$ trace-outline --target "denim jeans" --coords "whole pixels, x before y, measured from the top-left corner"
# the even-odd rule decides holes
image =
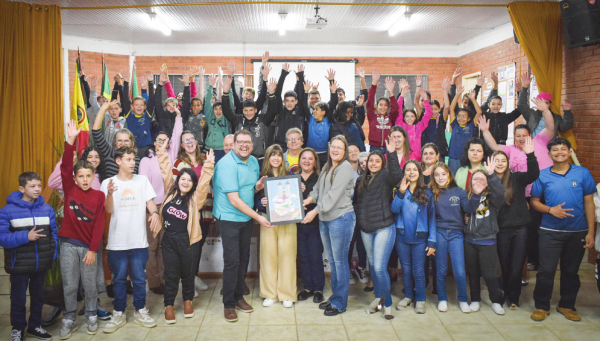
[[[447,301],[446,284],[446,280],[448,268],[448,256],[450,257],[452,264],[454,276],[458,293],[458,298],[459,302],[468,302],[467,291],[467,282],[465,270],[464,245],[464,236],[462,230],[454,229],[441,229],[437,228],[437,247],[436,251],[437,271],[437,292],[439,301]]]
[[[456,175],[457,170],[461,167],[460,163],[460,159],[456,159],[452,158],[449,157],[448,164],[448,166],[453,175]]]
[[[498,252],[502,274],[504,297],[511,303],[518,305],[521,292],[522,282],[522,270],[526,259],[527,251],[527,240],[528,226],[525,225],[519,228],[510,230],[501,230],[497,235],[497,244]]]
[[[114,276],[113,281],[114,299],[113,303],[115,311],[125,312],[127,304],[127,297],[126,286],[127,276],[129,273],[133,288],[133,304],[136,311],[144,308],[146,301],[146,279],[145,270],[149,255],[147,247],[138,249],[124,250],[108,250],[108,261],[110,269]]]
[[[364,244],[371,271],[371,277],[373,282],[375,297],[380,298],[385,297],[385,306],[388,307],[392,305],[392,300],[390,288],[390,278],[387,269],[389,258],[395,243],[396,233],[395,223],[389,226],[370,233],[361,232],[362,239]]]
[[[335,308],[342,312],[346,310],[348,298],[348,291],[350,274],[349,270],[348,257],[349,248],[355,226],[356,218],[354,212],[346,213],[335,219],[330,221],[320,221],[320,232],[324,247],[327,252],[330,265],[331,265],[331,274],[330,274],[332,290],[333,294],[328,299]]]
[[[13,328],[21,331],[25,330],[27,326],[32,330],[41,326],[42,319],[43,297],[43,282],[46,275],[46,271],[41,272],[36,272],[20,274],[10,274],[11,289],[10,296],[10,319]],[[27,292],[29,286],[30,306],[29,322],[27,320],[27,310],[26,306]]]
[[[321,292],[324,290],[325,282],[325,276],[323,262],[323,245],[318,224],[298,224],[297,232],[298,254],[298,259],[300,260],[304,285],[304,289],[311,291],[317,291]]]
[[[427,246],[425,238],[422,243],[414,244],[407,244],[402,241],[403,240],[399,232],[396,236],[396,246],[403,272],[403,277],[404,293],[406,297],[414,301],[415,299],[415,290],[416,292],[416,301],[426,301],[426,287],[425,270],[424,270],[426,254],[425,250]]]

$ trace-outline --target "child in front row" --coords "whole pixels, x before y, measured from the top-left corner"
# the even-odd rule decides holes
[[[68,339],[78,328],[76,321],[77,301],[77,291],[81,280],[85,294],[85,311],[88,335],[95,335],[98,330],[97,303],[98,298],[97,281],[99,261],[95,258],[102,242],[105,221],[104,196],[102,192],[91,187],[95,177],[95,167],[87,160],[81,160],[73,167],[74,143],[81,130],[77,129],[76,122],[72,120],[67,125],[68,138],[63,155],[63,159],[60,167],[64,194],[64,219],[59,233],[60,247],[60,261],[65,303],[62,325],[59,335],[60,339]]]
[[[50,269],[57,254],[56,226],[55,213],[52,207],[44,202],[41,192],[41,179],[39,175],[33,172],[24,172],[19,177],[19,191],[12,192],[7,199],[7,205],[0,210],[0,246],[4,248],[4,269],[10,275],[11,291],[10,297],[11,301],[10,317],[12,328],[12,341],[20,341],[24,339],[26,326],[28,335],[44,340],[51,340],[52,336],[41,327],[43,302],[42,293],[46,270]],[[30,314],[28,324],[26,303],[28,286],[30,299]]]

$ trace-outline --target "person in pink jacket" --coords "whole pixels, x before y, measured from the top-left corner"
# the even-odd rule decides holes
[[[154,201],[158,208],[162,204],[165,194],[164,183],[158,158],[156,152],[163,145],[167,144],[167,154],[171,161],[171,167],[177,158],[177,154],[180,144],[180,138],[183,129],[183,125],[180,111],[175,109],[177,114],[171,138],[166,132],[159,132],[156,137],[154,143],[154,147],[148,151],[148,155],[141,160],[138,174],[147,176],[156,194]],[[149,255],[146,267],[146,272],[148,284],[151,291],[156,294],[160,295],[164,295],[164,281],[163,277],[164,271],[162,255],[162,251],[160,245],[161,234],[156,237],[150,232],[150,223],[147,224],[148,234],[148,251]]]
[[[425,110],[425,113],[422,119],[418,123],[416,113],[414,109],[408,109],[403,111],[403,117],[398,117],[395,124],[402,127],[407,131],[412,152],[411,153],[410,158],[421,162],[421,137],[424,130],[426,129],[433,112],[429,101],[423,101]],[[398,104],[401,109],[404,102],[404,96],[405,92],[403,87],[402,95],[398,99]],[[420,94],[422,98],[427,98],[426,92],[423,88],[419,88]]]

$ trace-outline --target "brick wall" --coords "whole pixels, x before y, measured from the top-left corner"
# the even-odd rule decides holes
[[[98,83],[96,89],[98,92],[101,86],[102,68],[102,53],[89,52],[85,51],[81,51],[82,70],[88,75],[96,75],[98,78]],[[129,56],[125,55],[111,54],[104,54],[104,59],[108,67],[110,73],[111,81],[110,86],[112,90],[113,84],[112,77],[118,72],[125,73],[129,71]],[[77,58],[77,50],[69,50],[69,81],[70,97],[71,99],[73,88],[73,82],[75,74],[75,62]]]

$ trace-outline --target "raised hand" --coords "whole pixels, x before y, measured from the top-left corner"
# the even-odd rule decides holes
[[[450,78],[444,78],[442,82],[441,86],[444,92],[448,92],[450,87]]]
[[[385,87],[388,92],[391,95],[389,96],[393,96],[396,83],[391,76],[388,76],[385,81]]]
[[[327,71],[327,75],[325,77],[327,80],[332,81],[335,79],[335,74],[336,74],[334,70],[332,69],[328,69]]]
[[[415,78],[416,82],[416,86],[419,87],[423,86],[422,85],[423,78],[422,75],[417,75]]]
[[[573,215],[567,212],[573,211],[573,209],[565,208],[563,208],[563,205],[565,205],[564,201],[563,203],[553,207],[551,207],[548,213],[552,214],[555,218],[563,219],[567,217],[573,217]]]
[[[269,79],[268,78],[269,74],[272,69],[271,65],[267,62],[268,63],[263,63],[263,67],[264,66],[261,70],[261,72],[265,81]]]
[[[378,86],[381,75],[379,68],[378,69],[377,67],[372,69],[372,85]]]
[[[268,51],[266,51],[262,56],[262,63],[264,67],[268,62],[270,58],[270,55]]]
[[[205,76],[205,68],[203,66],[199,65],[198,68],[198,72],[197,70],[198,75],[202,77],[204,74]]]
[[[403,193],[405,193],[408,188],[409,188],[410,182],[408,178],[408,177],[405,176],[400,183],[400,185],[399,190]]]
[[[313,85],[310,81],[306,80],[303,84],[304,84],[304,89],[305,93],[308,93]]]
[[[282,69],[287,72],[291,71],[290,70],[290,65],[289,63],[285,63],[282,65]]]
[[[91,89],[95,89],[97,85],[98,77],[95,75],[91,75],[88,77],[88,81]]]
[[[131,76],[131,74],[129,70],[124,74],[126,75],[122,78],[124,78],[124,81],[129,82],[130,82]]]
[[[147,71],[145,75],[146,78],[148,82],[153,82],[154,76],[153,72],[151,71]]]
[[[337,90],[339,86],[338,82],[334,81],[335,82],[331,82],[329,88],[330,86],[331,93],[335,93]]]
[[[227,74],[232,77],[233,77],[236,70],[236,65],[234,60],[229,60],[227,68]]]
[[[243,89],[245,86],[245,80],[244,76],[238,76],[237,79],[240,84],[240,85]]]
[[[498,160],[497,159],[490,156],[489,156],[486,163],[485,161],[484,163],[484,167],[488,174],[493,174],[496,166],[497,166],[498,162]]]
[[[523,73],[522,72],[521,79],[522,87],[528,88],[530,85],[532,79],[532,75],[530,71],[529,70]]]
[[[206,153],[206,157],[205,159],[206,161],[210,161],[214,163],[215,161],[215,155],[213,150],[212,148]]]
[[[304,72],[305,70],[305,66],[303,64],[299,64],[297,68],[297,72],[296,73]]]
[[[484,115],[481,115],[479,119],[479,127],[482,132],[489,131],[489,129],[490,125],[489,120],[486,119]]]
[[[402,78],[398,83],[400,89],[404,88],[404,87],[409,85],[408,81],[406,79]]]
[[[424,99],[424,100],[428,100],[427,92],[424,88],[420,88],[420,97]]]
[[[462,75],[463,71],[461,68],[457,68],[454,73],[452,77],[452,84],[456,84],[456,80]]]
[[[456,96],[458,96],[464,92],[465,88],[463,85],[458,85],[457,87]]]
[[[117,73],[113,78],[114,80],[117,84],[122,86],[123,84],[123,78],[121,74],[119,73]]]
[[[533,153],[535,150],[534,141],[531,136],[527,136],[523,147],[523,151],[527,154]]]
[[[312,89],[310,90],[318,90],[318,89],[320,82],[315,85],[314,82],[312,85]]]
[[[484,82],[484,78],[483,75],[479,75],[477,78],[476,85],[481,87],[482,86]]]
[[[563,99],[562,104],[561,102],[561,107],[564,111],[571,110],[572,106],[572,104],[570,100],[565,96]]]
[[[401,92],[401,96],[404,97],[406,97],[410,90],[410,84],[409,86],[407,82],[406,85],[405,85],[400,88]]]
[[[498,86],[498,73],[494,71],[493,71],[490,76],[490,77],[496,86],[497,84]]]
[[[38,227],[34,226],[28,233],[28,240],[30,241],[34,241],[38,240],[38,239],[46,236],[47,235],[41,234],[44,231],[35,229]]]
[[[77,137],[81,131],[81,128],[77,129],[77,124],[75,120],[71,120],[67,123],[67,127],[68,143],[72,145]]]
[[[182,73],[182,77],[178,79],[180,80],[179,81],[183,83],[185,87],[186,86],[190,86],[189,85],[190,74],[188,70],[184,70]]]
[[[269,94],[274,94],[276,90],[277,86],[277,84],[276,79],[272,77],[269,81],[267,85],[267,88],[269,92]]]
[[[105,101],[101,107],[101,111],[104,112],[106,112],[110,106],[117,104],[119,102],[116,100],[110,101],[112,102]]]
[[[487,186],[483,183],[479,182],[476,182],[472,184],[473,188],[473,192],[478,195],[480,195],[485,190]]]
[[[357,70],[357,75],[360,77],[358,78],[364,79],[365,77],[365,69],[361,67],[358,67]]]
[[[140,77],[140,83],[141,89],[147,89],[148,81],[146,77],[146,76],[141,75],[143,76]]]
[[[209,85],[213,87],[217,86],[216,85],[218,76],[215,74],[210,74],[209,77]]]
[[[108,195],[112,195],[114,192],[114,191],[118,190],[118,186],[116,186],[112,179],[110,179],[108,184],[107,189]]]
[[[223,78],[223,84],[222,82],[223,88],[223,92],[226,93],[230,90],[233,78],[227,75],[224,75]]]
[[[471,98],[471,101],[475,102],[476,100],[476,94],[475,90],[471,90],[470,92],[469,90],[468,96],[470,100]]]
[[[540,111],[543,112],[550,109],[549,108],[549,107],[544,100],[537,97],[532,99],[535,105],[534,108],[535,108]]]
[[[169,82],[168,73],[165,71],[161,71],[160,75],[159,76],[159,84],[163,85],[164,83]]]
[[[522,88],[522,85],[521,80],[518,76],[515,80],[515,91],[517,92],[521,92]]]
[[[395,139],[390,139],[390,137],[389,136],[386,142],[386,146],[388,153],[394,153],[396,149],[396,144]]]
[[[358,100],[356,101],[356,105],[359,107],[363,106],[365,102],[365,97],[363,93],[362,95],[360,95]]]

